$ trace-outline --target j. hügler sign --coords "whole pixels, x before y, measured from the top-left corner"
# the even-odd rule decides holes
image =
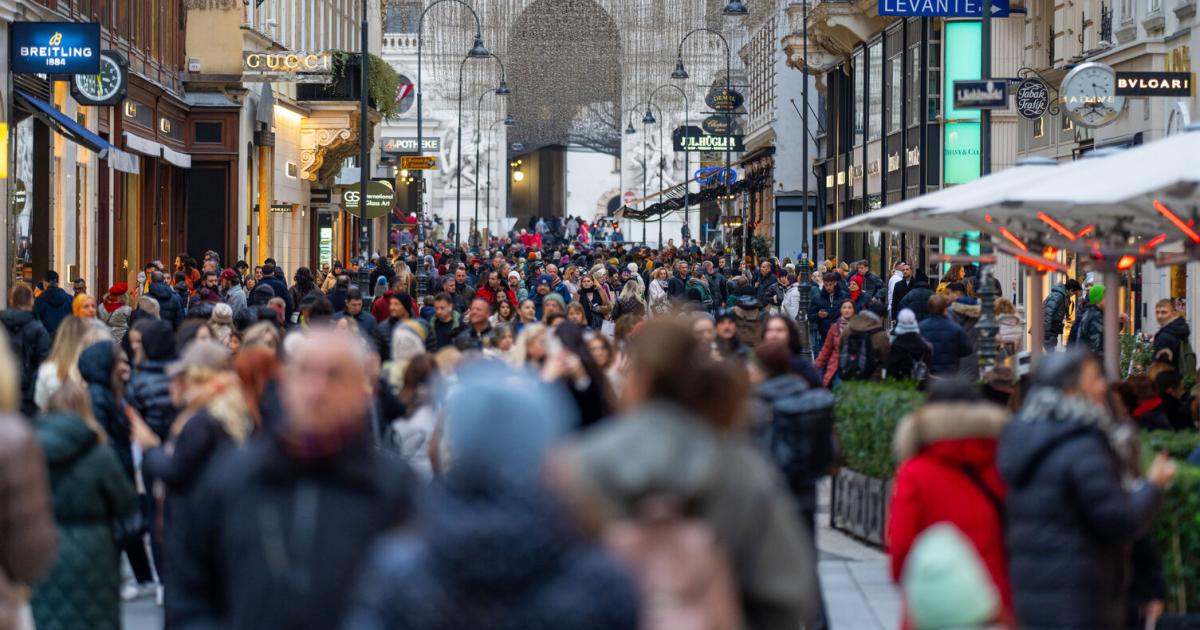
[[[100,70],[100,25],[96,23],[46,22],[13,22],[10,26],[10,64],[12,72],[23,74],[97,74]]]
[[[1008,98],[1007,82],[1003,80],[956,80],[953,85],[953,100],[955,109],[993,109],[1006,107]]]
[[[1125,72],[1117,71],[1116,80],[1115,96],[1145,96],[1188,97],[1192,96],[1192,74],[1188,72]]]
[[[243,52],[243,81],[274,81],[287,80],[302,81],[308,79],[323,81],[332,73],[332,55],[328,52]]]

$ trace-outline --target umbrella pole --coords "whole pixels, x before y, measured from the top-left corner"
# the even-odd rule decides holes
[[[1029,286],[1027,305],[1027,314],[1031,327],[1031,334],[1030,355],[1031,367],[1036,365],[1040,359],[1044,349],[1044,327],[1045,329],[1043,302],[1043,273],[1035,270],[1030,270],[1028,274]]]
[[[1104,334],[1103,341],[1105,375],[1112,381],[1120,381],[1120,341],[1118,296],[1120,278],[1118,272],[1114,269],[1104,271],[1103,275],[1105,290],[1103,301]]]

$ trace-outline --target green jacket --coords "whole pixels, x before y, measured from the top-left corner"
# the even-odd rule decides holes
[[[38,438],[48,464],[59,544],[58,556],[49,575],[33,588],[32,607],[37,629],[82,628],[101,630],[120,628],[119,569],[119,552],[113,539],[112,522],[117,519],[128,519],[139,510],[137,494],[112,449],[98,443],[97,437],[79,417],[54,413],[40,418],[37,427]]]

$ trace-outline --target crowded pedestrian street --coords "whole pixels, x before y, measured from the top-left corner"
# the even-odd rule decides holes
[[[1200,628],[1200,141],[1190,48],[1200,37],[1194,0],[909,2],[882,0],[0,0],[0,145],[0,258],[0,630],[1177,630]]]

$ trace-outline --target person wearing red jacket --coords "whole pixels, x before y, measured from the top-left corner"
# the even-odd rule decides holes
[[[494,313],[497,306],[497,299],[506,300],[516,309],[516,295],[512,289],[503,285],[499,272],[494,270],[487,273],[486,282],[482,283],[476,291],[475,298],[486,300]]]
[[[932,387],[928,403],[902,420],[897,430],[894,444],[900,465],[895,478],[893,495],[888,513],[887,536],[893,580],[899,583],[909,551],[922,531],[936,523],[947,522],[959,529],[973,544],[994,583],[1002,605],[999,622],[1010,626],[1013,619],[1013,598],[1008,573],[1004,534],[1004,506],[1005,487],[996,465],[997,436],[1011,417],[1005,408],[984,401],[973,386],[961,381],[946,381]]]

